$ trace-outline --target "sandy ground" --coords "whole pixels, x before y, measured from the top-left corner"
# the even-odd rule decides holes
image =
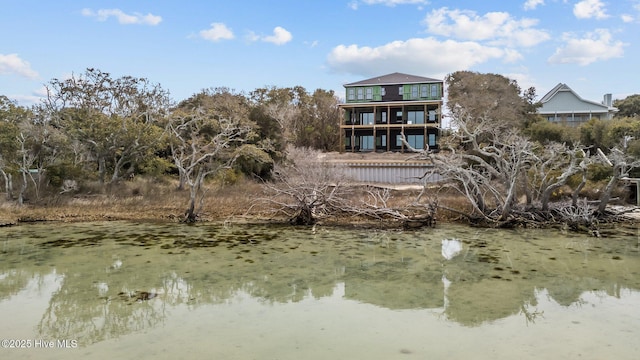
[[[352,161],[363,162],[387,162],[410,161],[426,161],[419,159],[419,154],[413,153],[387,152],[358,152],[354,153],[348,152],[340,153],[338,152],[322,153],[321,157],[326,160],[334,162],[348,162]]]

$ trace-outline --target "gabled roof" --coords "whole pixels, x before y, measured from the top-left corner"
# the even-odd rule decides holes
[[[579,100],[583,102],[588,103],[607,108],[609,106],[597,102],[584,99],[580,96],[567,85],[563,83],[560,83],[557,85],[545,95],[541,98],[540,103],[544,104],[549,101],[560,92],[569,92],[575,96]]]
[[[343,85],[345,87],[356,86],[379,85],[390,85],[405,84],[422,83],[439,82],[443,81],[431,78],[418,76],[395,72],[393,73],[364,80]]]

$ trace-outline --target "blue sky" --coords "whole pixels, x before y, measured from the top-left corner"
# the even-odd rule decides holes
[[[562,81],[587,100],[600,101],[606,92],[619,99],[640,92],[640,0],[316,0],[152,1],[0,0],[0,93],[26,106],[33,104],[43,95],[44,85],[54,78],[62,79],[94,67],[118,77],[127,75],[146,78],[168,90],[174,100],[180,101],[205,88],[224,87],[247,92],[266,86],[286,87],[300,85],[311,91],[319,88],[338,91],[344,97],[343,84],[394,72],[400,72],[441,79],[453,71],[466,70],[502,74],[518,81],[522,88],[536,86],[538,98]]]

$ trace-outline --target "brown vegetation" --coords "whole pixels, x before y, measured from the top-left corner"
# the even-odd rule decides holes
[[[68,193],[59,195],[45,203],[32,204],[28,202],[22,206],[6,201],[0,204],[0,223],[27,221],[82,221],[105,220],[161,220],[178,221],[184,216],[184,212],[188,205],[188,190],[177,190],[177,180],[165,180],[161,181],[138,177],[133,180],[114,184],[102,191],[100,186],[83,186],[79,192],[72,194]],[[252,181],[243,180],[235,184],[222,187],[213,183],[204,204],[201,219],[206,221],[223,220],[232,217],[241,220],[252,201],[261,191],[260,185]],[[256,217],[260,216],[258,208],[254,208]]]
[[[64,222],[128,220],[141,221],[181,221],[188,202],[188,190],[177,190],[178,179],[163,178],[162,180],[138,177],[132,180],[113,184],[105,190],[97,184],[93,186],[85,185],[76,193],[60,194],[47,202],[35,204],[28,202],[21,206],[9,201],[0,202],[0,226],[22,222],[49,221],[60,221]],[[285,215],[276,213],[266,203],[255,200],[265,196],[264,184],[251,180],[241,179],[232,184],[222,184],[219,180],[211,181],[199,220],[205,221],[260,222],[285,222],[289,220]],[[399,190],[360,186],[350,186],[348,202],[352,204],[361,204],[367,202],[376,190],[388,192],[385,205],[388,209],[416,210],[416,214],[425,211],[427,204],[437,202],[438,210],[434,219],[441,223],[467,220],[460,214],[468,214],[472,207],[467,199],[454,190],[440,187],[429,188],[419,203],[415,202],[422,190],[409,188]],[[323,217],[318,222],[322,224],[372,226],[385,228],[411,225],[410,221],[401,221],[392,217],[373,218],[364,214],[354,213]],[[570,189],[558,189],[555,200],[570,199]],[[588,185],[583,192],[586,196],[592,192],[593,198],[597,198],[597,186]],[[615,195],[622,200],[628,195],[622,188]]]

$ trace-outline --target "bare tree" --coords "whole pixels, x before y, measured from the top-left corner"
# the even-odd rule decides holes
[[[196,222],[203,201],[205,192],[203,188],[204,181],[209,175],[214,174],[223,169],[230,168],[239,155],[235,150],[252,137],[252,130],[250,126],[231,119],[219,118],[199,107],[189,112],[176,111],[168,123],[166,128],[169,140],[173,160],[180,174],[180,181],[189,186],[190,198],[188,208],[185,213],[184,222]],[[199,208],[195,209],[198,201]]]
[[[323,160],[320,151],[304,148],[295,148],[290,146],[287,151],[289,164],[277,164],[274,170],[274,178],[272,182],[265,182],[264,186],[268,197],[259,200],[271,205],[276,213],[283,214],[288,218],[291,223],[298,225],[309,225],[314,223],[319,219],[345,208],[345,202],[352,190],[345,183],[346,177],[337,167]]]
[[[633,139],[629,136],[625,136],[622,145],[622,149],[615,147],[611,150],[608,156],[603,153],[601,149],[597,149],[598,155],[602,162],[606,164],[612,168],[612,173],[611,177],[602,191],[596,211],[597,214],[603,214],[611,199],[613,191],[619,183],[621,179],[628,177],[631,170],[640,167],[640,159],[636,159],[626,154],[629,141]]]
[[[564,144],[554,143],[549,143],[543,149],[537,161],[532,163],[529,175],[529,181],[533,186],[537,185],[537,198],[541,202],[541,211],[548,211],[552,194],[560,188],[566,185],[569,179],[576,174],[582,174],[582,181],[575,189],[572,196],[572,207],[578,206],[577,199],[579,192],[584,186],[586,182],[587,166],[593,162],[588,153],[578,146],[571,148]]]
[[[468,115],[453,119],[457,131],[441,142],[441,153],[412,149],[422,157],[430,159],[434,165],[433,171],[445,179],[468,200],[473,210],[467,215],[471,218],[479,217],[493,223],[503,224],[523,215],[531,217],[538,213],[544,218],[544,214],[550,212],[550,202],[552,194],[560,188],[567,185],[570,178],[576,175],[582,174],[582,181],[573,191],[572,207],[576,207],[585,203],[578,203],[578,194],[586,182],[586,172],[593,159],[578,145],[569,146],[565,144],[550,143],[543,147],[514,131],[509,131],[492,126],[493,122],[483,118],[470,121]],[[576,212],[559,209],[560,216]],[[525,208],[520,206],[523,195],[526,199]]]
[[[431,226],[435,223],[435,209],[430,203],[426,206],[415,204],[407,206],[394,207],[391,203],[392,197],[391,190],[372,186],[354,185],[351,179],[347,178],[340,167],[326,160],[325,155],[319,151],[308,148],[288,148],[288,163],[277,165],[273,180],[264,184],[267,197],[257,200],[269,204],[274,213],[283,215],[294,225],[311,225],[320,220],[329,220],[347,217],[372,220],[390,220],[399,222],[408,227]]]
[[[534,152],[534,144],[514,131],[507,131],[492,126],[493,121],[485,117],[470,122],[471,115],[464,115],[453,120],[458,130],[454,132],[451,139],[442,143],[441,147],[444,151],[440,153],[433,153],[426,150],[418,150],[411,148],[404,138],[405,146],[429,158],[435,166],[435,171],[441,176],[455,184],[455,188],[467,198],[474,210],[473,214],[497,221],[504,221],[508,219],[517,200],[518,194],[518,186],[526,171],[537,158]]]

